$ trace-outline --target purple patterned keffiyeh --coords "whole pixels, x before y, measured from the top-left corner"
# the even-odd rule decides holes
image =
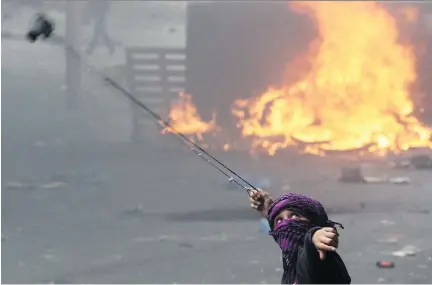
[[[293,193],[287,193],[289,194],[284,194],[274,201],[269,210],[268,220],[272,229],[273,229],[273,224],[276,217],[282,210],[289,209],[296,211],[300,215],[307,218],[310,222],[318,226],[318,225],[325,226],[326,222],[328,221],[328,217],[321,203],[318,201],[305,195]]]
[[[290,193],[288,194],[284,194],[276,200],[274,201],[269,210],[268,219],[271,229],[270,233],[278,244],[282,250],[282,255],[291,271],[295,271],[295,267],[297,260],[297,256],[300,249],[304,244],[305,235],[312,227],[323,227],[328,226],[333,227],[336,223],[329,220],[324,208],[321,203],[316,200],[301,194]],[[274,226],[274,221],[277,215],[285,209],[289,209],[308,219],[308,221],[297,219],[286,219]]]

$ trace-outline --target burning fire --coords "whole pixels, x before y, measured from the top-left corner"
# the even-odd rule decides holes
[[[287,74],[300,73],[300,80],[277,87],[271,87],[265,93],[253,98],[234,101],[232,113],[238,120],[237,126],[240,130],[242,136],[250,138],[252,142],[252,150],[264,149],[269,155],[274,155],[277,150],[291,146],[295,146],[308,153],[323,155],[330,151],[346,151],[353,150],[383,155],[389,152],[398,152],[414,147],[432,147],[432,130],[421,122],[414,115],[414,104],[411,98],[410,87],[416,80],[416,61],[412,47],[400,43],[395,19],[378,3],[367,1],[363,2],[290,2],[290,6],[295,12],[308,14],[314,21],[320,36],[311,44],[307,53],[293,60],[303,65],[287,64]],[[188,135],[196,134],[201,141],[203,134],[217,130],[214,116],[210,122],[202,122],[190,96],[182,92],[180,102],[173,103],[169,116],[174,129]],[[408,8],[403,11],[407,21],[412,22],[416,20],[417,10]],[[233,145],[224,143],[223,150],[231,149]],[[310,69],[303,74],[298,70],[304,70],[307,65]]]
[[[173,130],[180,132],[186,135],[196,135],[199,140],[202,140],[202,134],[216,130],[215,116],[213,113],[213,118],[210,122],[206,122],[202,121],[195,106],[193,104],[191,95],[180,93],[179,96],[179,101],[172,104],[169,114],[169,118],[171,123],[171,129],[168,128],[166,131],[169,132]]]
[[[277,150],[291,146],[301,147],[305,152],[322,155],[329,151],[361,150],[381,154],[391,151],[396,152],[414,147],[432,147],[431,138],[431,129],[424,125],[413,115],[414,107],[410,95],[410,85],[416,81],[416,61],[411,47],[399,43],[395,19],[377,3],[368,1],[362,2],[290,2],[292,10],[310,15],[318,28],[319,36],[311,45],[307,56],[303,62],[310,65],[310,69],[299,81],[277,88],[273,87],[259,97],[233,102],[233,115],[238,118],[238,125],[244,137],[250,137],[253,141],[252,149],[263,149],[270,155],[274,155]],[[288,70],[299,67],[288,65]],[[409,13],[410,17],[414,17],[416,13]]]

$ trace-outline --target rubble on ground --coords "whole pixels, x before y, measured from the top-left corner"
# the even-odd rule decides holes
[[[414,246],[412,245],[406,245],[401,249],[392,253],[393,256],[402,257],[411,256],[415,256],[420,250]]]
[[[45,189],[49,189],[51,190],[63,188],[67,186],[67,184],[63,182],[49,182],[51,183],[47,183],[40,186],[40,188]]]
[[[424,155],[417,155],[412,157],[411,156],[410,162],[413,167],[417,169],[432,169],[432,159],[430,156]]]
[[[403,169],[411,168],[418,169],[432,169],[432,157],[428,155],[422,155],[424,154],[420,155],[415,155],[408,159],[394,161],[390,164],[392,168]]]
[[[404,176],[400,176],[390,177],[382,175],[383,176],[367,176],[363,175],[360,167],[343,167],[341,173],[341,177],[340,175],[339,181],[343,183],[357,183],[361,184],[384,183],[388,183],[402,185],[406,185],[411,183],[411,178]]]
[[[6,182],[2,185],[7,189],[16,190],[32,190],[36,188],[37,187],[29,183],[20,182],[16,181],[12,181],[10,182]]]
[[[395,263],[391,261],[387,261],[383,260],[382,261],[378,261],[376,264],[377,267],[379,268],[388,269],[393,268],[395,267]]]
[[[339,179],[340,182],[347,183],[367,183],[367,182],[364,177],[360,168],[361,167],[343,167],[342,170],[341,175]]]

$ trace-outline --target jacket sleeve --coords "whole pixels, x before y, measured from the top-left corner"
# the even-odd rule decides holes
[[[318,252],[312,242],[312,235],[320,228],[313,228],[307,232],[304,243],[304,247],[300,249],[298,256],[297,264],[296,269],[296,284],[306,284],[321,283],[319,282],[313,282],[316,280],[320,280],[321,272],[322,268],[321,263]]]
[[[343,262],[339,255],[335,252],[327,252],[326,258],[322,261],[319,257],[319,254],[312,241],[312,236],[319,228],[314,228],[309,230],[305,237],[304,247],[299,252],[296,271],[296,284],[323,284],[327,283],[342,284],[351,284],[351,279]]]

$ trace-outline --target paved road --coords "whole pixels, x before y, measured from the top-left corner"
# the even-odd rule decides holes
[[[247,208],[247,198],[243,192],[227,187],[227,183],[211,168],[184,150],[178,149],[161,141],[161,145],[145,145],[134,147],[123,145],[95,145],[42,148],[29,148],[17,147],[3,152],[3,181],[26,181],[35,185],[43,185],[54,174],[70,182],[62,189],[2,189],[2,232],[6,237],[2,244],[2,262],[3,281],[9,283],[59,282],[64,283],[199,283],[278,283],[281,274],[278,249],[269,237],[259,232],[259,217]],[[321,182],[310,180],[305,170],[320,173],[322,160],[312,164],[287,167],[286,172],[295,190],[312,194],[322,198],[328,207],[332,219],[342,222],[346,227],[342,234],[340,251],[356,283],[384,282],[389,283],[431,283],[432,249],[427,237],[432,230],[430,222],[431,191],[427,187],[430,173],[409,172],[416,184],[407,186],[393,185],[373,185],[349,186],[337,184],[328,173],[328,179]],[[237,168],[253,174],[262,172],[276,185],[283,184],[277,169],[270,169],[266,160],[251,167],[244,156],[222,155]],[[391,253],[406,245],[413,245],[422,250],[415,257],[391,257]],[[382,258],[396,261],[396,268],[385,270],[376,268],[374,263]],[[378,240],[396,236],[400,240],[394,244],[381,244]],[[304,177],[295,172],[303,167]],[[87,176],[92,172],[92,182]]]
[[[61,90],[62,80],[54,76],[59,66],[42,65],[45,74],[22,58],[9,54],[6,67],[2,66],[2,120],[2,270],[4,283],[33,283],[37,282],[82,283],[278,283],[280,279],[280,254],[272,239],[259,231],[259,217],[249,209],[246,193],[232,188],[216,171],[166,137],[151,134],[152,139],[140,146],[102,143],[94,139],[91,128],[62,108]],[[286,153],[275,158],[253,160],[240,153],[218,153],[220,157],[240,173],[247,174],[255,180],[269,180],[271,193],[278,195],[284,185],[289,184],[293,191],[311,194],[324,202],[332,219],[343,223],[347,228],[342,232],[340,253],[346,262],[354,283],[432,283],[432,246],[428,238],[432,232],[431,217],[432,194],[430,172],[390,170],[378,162],[363,165],[367,174],[407,175],[414,181],[409,185],[345,185],[337,182],[340,168],[349,162],[330,158],[320,159]],[[62,189],[11,189],[4,186],[12,181],[26,182],[38,187],[54,178],[68,182]],[[421,250],[413,257],[393,257],[391,253],[407,245],[414,245]],[[377,269],[375,263],[383,258],[397,262],[395,269]],[[377,242],[390,237],[399,239],[393,244]],[[52,54],[61,62],[61,53]],[[21,73],[28,66],[27,75]]]

